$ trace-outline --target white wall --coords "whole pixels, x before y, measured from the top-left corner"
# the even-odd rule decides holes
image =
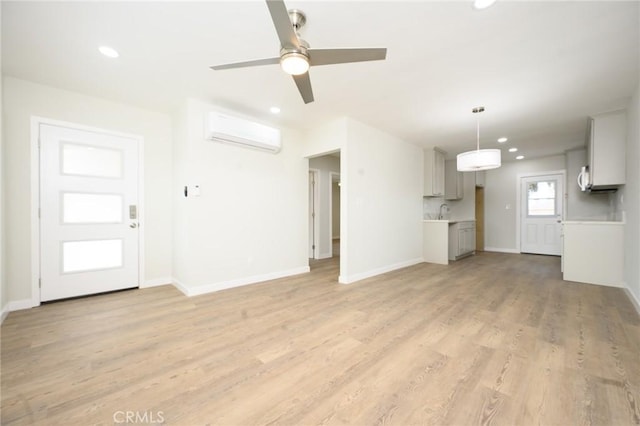
[[[4,186],[6,182],[6,178],[3,174],[4,170],[3,164],[4,154],[4,136],[2,122],[3,113],[2,100],[2,86],[3,86],[1,70],[2,70],[2,63],[1,42],[0,45],[0,324],[8,312],[8,289],[5,271],[5,244],[4,221],[4,208],[5,204],[4,197]],[[2,5],[0,2],[0,26],[2,21]]]
[[[567,213],[566,220],[609,220],[613,219],[611,216],[613,212],[611,200],[611,195],[606,193],[594,193],[584,192],[580,190],[577,184],[577,177],[580,172],[582,166],[587,165],[587,159],[586,148],[580,148],[578,149],[570,150],[566,152],[567,186],[566,190],[567,194]]]
[[[517,205],[519,201],[517,195],[518,175],[533,172],[560,171],[565,169],[565,155],[559,155],[529,160],[503,163],[500,168],[486,171],[485,185],[485,250],[490,251],[494,250],[498,251],[519,252],[517,241]]]
[[[303,157],[301,136],[296,132],[283,128],[283,149],[277,154],[204,140],[204,123],[207,112],[220,109],[213,105],[190,98],[174,119],[177,130],[174,139],[174,162],[175,166],[174,185],[174,279],[179,288],[189,296],[264,280],[308,271],[308,230],[307,226],[308,198],[308,161]],[[201,196],[185,198],[182,194],[184,185],[200,185]]]
[[[318,195],[318,204],[316,207],[316,214],[318,218],[319,229],[316,230],[316,239],[318,258],[328,258],[332,256],[332,249],[333,225],[331,221],[332,213],[332,202],[331,198],[332,194],[332,179],[331,172],[340,173],[340,158],[334,156],[326,155],[309,159],[309,168],[319,170],[318,177],[318,182],[316,182],[316,188]]]
[[[340,282],[348,283],[422,261],[422,203],[423,161],[422,148],[407,143],[395,137],[348,118],[346,148],[342,150],[341,162],[342,202],[342,216],[341,221],[342,233],[348,240],[346,245],[341,240],[341,271]]]
[[[303,157],[314,157],[333,152],[338,151],[346,147],[348,118],[342,117],[315,128],[304,134]]]
[[[627,109],[627,136],[626,165],[627,175],[624,190],[624,208],[626,212],[625,238],[624,245],[625,260],[624,265],[624,279],[629,290],[636,302],[636,307],[640,309],[640,86],[636,89]]]
[[[9,301],[22,306],[31,299],[31,234],[31,202],[30,183],[31,179],[30,122],[32,115],[125,133],[144,136],[144,197],[145,217],[143,222],[145,229],[145,283],[150,284],[170,283],[171,274],[171,201],[170,197],[172,161],[171,156],[171,120],[169,116],[101,99],[12,78],[5,76],[3,93],[4,111],[4,158],[11,158],[4,163],[5,200],[6,240],[5,262]]]

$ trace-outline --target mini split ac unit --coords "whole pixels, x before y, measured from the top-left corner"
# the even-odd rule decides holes
[[[274,128],[240,118],[230,116],[216,112],[211,112],[208,114],[205,138],[208,140],[228,143],[275,153],[279,152],[281,148],[281,134],[279,129]]]

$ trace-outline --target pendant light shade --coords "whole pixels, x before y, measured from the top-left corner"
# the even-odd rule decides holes
[[[468,172],[486,170],[497,168],[501,166],[501,151],[498,149],[483,149],[479,150],[469,151],[457,155],[457,171]]]
[[[477,149],[472,151],[465,152],[457,155],[457,170],[463,172],[470,172],[494,169],[501,166],[501,150],[497,149],[480,149],[479,142],[479,118],[477,121]],[[484,111],[484,107],[477,107],[472,110],[473,113],[480,113]]]

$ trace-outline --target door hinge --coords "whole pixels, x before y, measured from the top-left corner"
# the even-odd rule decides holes
[[[39,280],[39,288],[41,288],[41,278],[39,278],[38,282]]]
[[[315,250],[315,245],[312,245],[312,250]]]

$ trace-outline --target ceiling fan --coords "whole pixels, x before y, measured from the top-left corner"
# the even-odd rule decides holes
[[[216,66],[212,66],[212,70],[219,70],[267,65],[280,63],[283,70],[292,76],[302,97],[305,105],[314,101],[310,78],[308,70],[310,66],[381,60],[386,59],[386,48],[352,48],[330,49],[312,49],[307,42],[300,37],[298,31],[305,25],[306,17],[302,11],[295,9],[288,11],[283,0],[266,0],[267,5],[281,45],[279,57],[254,60]]]

